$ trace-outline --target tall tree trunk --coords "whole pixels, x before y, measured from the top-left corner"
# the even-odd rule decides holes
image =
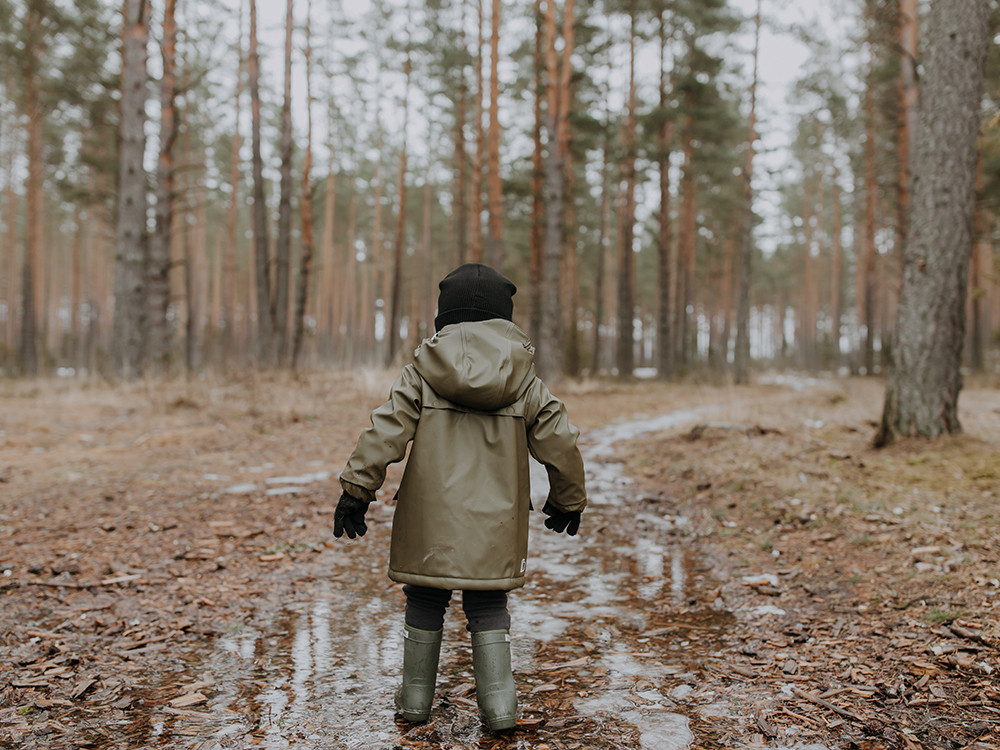
[[[571,375],[578,375],[580,368],[579,335],[578,328],[579,298],[575,190],[576,180],[571,145],[569,116],[572,106],[572,59],[575,49],[575,0],[565,0],[562,29],[563,43],[559,85],[559,117],[557,139],[564,175],[563,263],[562,280],[564,317],[563,326],[563,335],[565,351],[564,371]]]
[[[74,207],[75,229],[72,249],[70,285],[70,339],[71,343],[70,362],[78,374],[84,366],[83,335],[82,317],[83,307],[83,270],[86,266],[86,243],[88,231],[86,209],[79,200]]]
[[[376,148],[377,154],[374,175],[374,186],[372,234],[372,251],[369,258],[370,262],[371,297],[368,309],[363,309],[362,313],[365,317],[363,330],[366,336],[364,344],[367,354],[378,360],[378,346],[375,323],[376,311],[380,308],[385,311],[385,298],[382,281],[382,212],[381,207],[383,191],[382,169],[383,163],[383,131],[379,121],[376,136]]]
[[[484,27],[483,0],[475,0],[477,9],[477,44],[475,73],[476,81],[476,89],[474,111],[475,150],[473,156],[471,182],[470,226],[469,231],[470,236],[468,252],[466,260],[473,262],[483,261],[482,232],[482,179],[484,159],[486,148],[482,121],[483,117],[484,84],[482,51],[484,44],[483,31]]]
[[[933,0],[928,21],[928,44],[915,139],[913,197],[910,212],[910,234],[904,253],[903,275],[890,372],[887,381],[884,410],[875,445],[884,445],[898,435],[930,437],[962,431],[956,407],[962,383],[961,362],[965,321],[964,314],[975,200],[976,142],[980,129],[980,109],[989,41],[989,0]]]
[[[492,0],[490,96],[488,154],[488,206],[489,210],[487,262],[499,271],[502,265],[504,255],[503,232],[503,208],[500,172],[499,75],[498,71],[499,53],[499,38],[502,0]]]
[[[865,328],[862,362],[866,375],[873,375],[875,362],[874,347],[876,320],[876,247],[875,243],[876,223],[877,181],[875,141],[876,137],[874,94],[874,76],[870,62],[864,102],[866,127],[864,154],[865,203],[864,208],[863,262],[859,270],[861,281],[859,303],[863,312],[859,317]]]
[[[673,120],[668,114],[669,101],[668,76],[666,65],[668,36],[667,31],[666,9],[661,9],[659,20],[660,66],[659,75],[659,93],[660,121],[657,134],[659,179],[658,231],[657,238],[657,278],[658,300],[656,324],[657,334],[656,366],[659,378],[668,379],[673,375],[672,343],[670,319],[671,296],[670,291],[672,281],[670,272],[671,227],[670,159],[673,136]]]
[[[799,315],[801,321],[799,347],[802,364],[807,371],[813,371],[816,367],[817,316],[816,311],[818,292],[816,268],[817,264],[814,254],[814,228],[815,212],[813,179],[807,174],[803,191],[803,207],[802,216],[804,233],[803,262],[803,269]]]
[[[311,78],[311,0],[307,4],[305,28],[306,38],[305,54],[306,112],[307,119],[306,138],[306,148],[302,169],[301,225],[302,241],[299,271],[295,301],[294,328],[291,365],[296,370],[300,368],[305,329],[305,320],[309,286],[312,273],[313,247],[312,197],[311,173],[312,159],[312,101]]]
[[[143,165],[146,92],[149,0],[125,0],[124,9],[119,166],[115,277],[115,308],[112,347],[112,360],[116,373],[126,380],[142,376],[146,353],[145,338],[148,309],[146,297],[146,272],[148,257],[146,238],[146,173]]]
[[[542,0],[535,0],[535,41],[533,62],[534,74],[534,108],[531,194],[532,198],[529,241],[530,253],[530,321],[529,328],[531,340],[539,342],[542,335],[542,312],[544,236],[543,223],[545,173],[543,163],[543,102],[545,94],[542,81],[545,62],[545,17],[542,10]]]
[[[985,235],[986,223],[986,210],[981,200],[977,200],[973,220],[973,241],[970,260],[968,316],[969,328],[969,352],[968,361],[971,371],[979,373],[985,370],[984,351],[987,339],[988,318],[986,285],[989,274],[986,261],[988,250],[988,239]],[[980,151],[977,159],[976,180],[976,195],[981,195],[983,184],[983,156]]]
[[[267,211],[261,149],[261,103],[259,89],[259,58],[258,54],[256,0],[250,0],[250,27],[248,61],[248,84],[251,100],[252,166],[253,176],[253,222],[255,281],[257,316],[257,350],[259,363],[265,366],[271,363],[274,323],[269,252],[268,246]]]
[[[294,27],[293,0],[286,1],[284,72],[284,91],[281,115],[281,146],[280,191],[276,256],[275,301],[275,351],[277,361],[281,362],[287,358],[289,350],[289,306],[291,286],[292,182],[292,168],[293,140],[291,110],[292,48]]]
[[[683,153],[683,163],[679,189],[681,200],[678,239],[678,273],[676,301],[677,341],[676,364],[685,373],[691,362],[691,344],[695,333],[692,328],[694,272],[696,229],[694,156],[693,117],[689,114],[685,114],[682,129],[681,145]],[[687,108],[689,113],[693,103],[688,95]]]
[[[609,201],[608,179],[610,143],[607,136],[604,141],[600,183],[599,217],[594,297],[594,321],[592,345],[591,375],[597,375],[600,371],[602,341],[601,328],[605,313],[605,277],[608,264],[608,223]]]
[[[722,294],[722,301],[720,314],[722,318],[722,324],[718,367],[720,372],[724,373],[728,370],[729,362],[729,344],[731,339],[733,315],[734,281],[733,276],[734,266],[738,264],[739,259],[737,251],[737,246],[732,236],[728,236],[723,243]]]
[[[391,294],[391,303],[387,322],[389,343],[386,364],[392,364],[400,347],[400,329],[403,297],[402,293],[403,277],[402,270],[404,255],[407,188],[406,182],[407,168],[407,130],[409,123],[409,93],[411,69],[411,60],[408,52],[404,67],[405,80],[402,135],[403,141],[401,152],[397,184],[398,200],[398,208],[394,249],[393,280]]]
[[[564,181],[565,174],[558,138],[560,111],[558,60],[556,50],[556,33],[555,0],[545,0],[544,25],[546,72],[547,128],[547,150],[545,164],[545,204],[546,220],[543,259],[541,271],[541,317],[536,362],[540,376],[553,382],[563,374],[562,322],[560,298],[563,243]]]
[[[899,16],[898,41],[900,64],[898,87],[899,109],[896,134],[898,166],[896,241],[897,257],[901,260],[908,233],[907,227],[910,196],[910,149],[918,96],[916,69],[918,52],[918,0],[899,0],[898,12]]]
[[[835,370],[841,365],[841,349],[840,345],[841,331],[841,323],[843,316],[843,258],[842,233],[843,227],[840,180],[839,172],[835,168],[832,178],[832,194],[831,199],[833,206],[832,253],[831,294],[832,329],[832,340],[833,362]]]
[[[319,319],[325,355],[333,352],[332,344],[341,340],[340,329],[347,317],[345,302],[346,295],[337,286],[338,277],[343,278],[346,274],[346,263],[338,260],[335,239],[336,183],[332,137],[327,145],[329,155],[325,183],[323,230],[321,244],[322,281],[319,294],[321,305]],[[346,253],[351,253],[354,249],[346,249]]]
[[[149,265],[147,283],[147,295],[149,306],[149,329],[148,333],[149,361],[154,374],[164,372],[169,368],[171,338],[168,311],[171,296],[169,283],[171,230],[174,210],[174,148],[177,136],[175,101],[177,87],[176,70],[176,51],[177,29],[175,19],[176,0],[165,0],[164,5],[161,51],[163,69],[160,86],[160,137],[156,189],[155,230],[149,244]]]
[[[424,259],[423,263],[424,273],[422,293],[418,296],[423,300],[423,306],[421,318],[422,323],[418,329],[416,339],[419,341],[432,335],[435,304],[435,297],[433,293],[434,265],[434,256],[432,218],[433,198],[431,169],[427,168],[423,193],[422,246]]]
[[[223,264],[222,297],[222,355],[227,364],[234,353],[236,316],[237,232],[240,198],[240,151],[242,144],[240,129],[240,122],[244,64],[242,49],[242,5],[241,7],[239,29],[237,77],[235,96],[235,113],[232,144],[230,154],[230,199],[227,211],[226,226],[226,239]]]
[[[460,265],[468,255],[468,216],[466,200],[466,194],[468,190],[468,158],[465,134],[468,100],[468,85],[464,63],[459,70],[459,83],[456,101],[456,112],[454,134],[455,189],[453,219],[457,251],[453,261],[455,266]],[[460,36],[460,45],[462,50],[466,50],[465,19],[466,2],[462,1],[462,22]]]
[[[43,111],[40,99],[39,65],[43,55],[43,19],[37,3],[28,3],[26,14],[24,105],[27,118],[27,150],[28,162],[25,239],[22,272],[22,309],[19,357],[22,371],[29,376],[37,375],[39,367],[38,340],[39,312],[44,309],[40,293],[41,269],[40,265],[42,236],[43,164]]]
[[[5,246],[7,255],[5,269],[5,301],[7,310],[4,342],[8,348],[13,349],[16,331],[17,292],[18,288],[16,279],[17,267],[17,226],[16,219],[18,211],[18,198],[13,186],[13,154],[11,154],[6,193],[6,225]]]
[[[344,322],[346,333],[345,341],[346,347],[345,358],[348,364],[354,364],[358,341],[358,332],[363,326],[359,324],[365,309],[362,304],[367,286],[364,279],[359,277],[358,260],[355,248],[356,236],[357,196],[356,183],[352,181],[348,210],[348,222],[346,236],[347,263],[346,284],[341,288],[344,295],[348,314]]]
[[[749,119],[748,152],[744,175],[744,199],[739,267],[739,288],[736,318],[736,336],[734,358],[734,379],[737,384],[745,384],[749,383],[750,353],[749,320],[750,316],[750,290],[752,271],[753,247],[753,163],[755,155],[756,127],[756,96],[758,80],[758,65],[761,22],[761,2],[758,0],[755,16],[755,37],[753,59],[753,75],[751,85],[751,105]]]
[[[630,378],[634,370],[634,256],[633,247],[635,217],[636,103],[636,10],[631,0],[629,4],[630,23],[629,40],[629,72],[626,121],[622,140],[623,158],[621,178],[625,185],[619,260],[618,312],[618,343],[617,362],[619,377]]]

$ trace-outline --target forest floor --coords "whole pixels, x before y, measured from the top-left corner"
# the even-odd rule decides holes
[[[581,432],[593,497],[578,538],[550,534],[533,513],[529,584],[511,595],[515,665],[522,716],[512,735],[493,738],[478,723],[461,618],[451,613],[433,720],[417,727],[392,718],[391,696],[399,671],[402,595],[384,576],[392,503],[372,505],[369,536],[350,542],[330,537],[339,470],[393,375],[374,373],[267,375],[117,386],[75,381],[0,381],[0,748],[535,748],[901,748],[998,749],[1000,732],[1000,386],[970,383],[959,400],[963,436],[870,447],[883,396],[878,380],[773,380],[746,387],[588,381],[557,388]],[[383,494],[388,501],[400,474],[396,467]]]

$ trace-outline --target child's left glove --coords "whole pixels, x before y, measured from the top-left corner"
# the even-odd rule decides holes
[[[542,510],[549,517],[544,520],[545,527],[558,533],[566,532],[570,536],[575,536],[579,529],[581,518],[581,511],[562,511],[555,507],[551,502],[547,501]]]
[[[357,536],[364,536],[368,530],[364,518],[369,502],[353,497],[345,491],[340,498],[334,515],[334,536],[339,539],[345,532],[349,538],[353,539]]]

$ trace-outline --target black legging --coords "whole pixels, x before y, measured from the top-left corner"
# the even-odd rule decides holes
[[[502,590],[464,590],[462,594],[462,606],[467,619],[466,629],[472,633],[493,630],[509,630],[511,621],[507,608],[507,592]],[[422,630],[433,631],[442,629],[445,611],[449,604],[452,591],[408,584],[403,586],[403,591],[406,597],[405,621],[408,626]]]

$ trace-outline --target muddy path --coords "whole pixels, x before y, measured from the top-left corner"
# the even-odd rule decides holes
[[[370,534],[352,542],[330,537],[337,471],[392,378],[320,374],[307,378],[138,385],[131,389],[0,383],[0,746],[12,750],[99,748],[372,748],[524,748],[860,750],[1000,747],[1000,529],[996,522],[1000,390],[967,388],[962,414],[966,437],[873,452],[869,436],[880,393],[877,382],[787,382],[740,389],[648,384],[582,384],[564,394],[574,420],[582,427],[591,502],[578,538],[552,534],[533,513],[528,584],[511,595],[513,658],[521,712],[518,728],[506,738],[485,734],[476,713],[469,640],[457,600],[448,614],[435,707],[425,726],[396,721],[391,707],[401,662],[403,597],[385,575],[392,508],[384,501],[370,507]],[[532,484],[537,508],[545,496],[544,471]],[[383,497],[391,499],[399,471],[391,473]]]
[[[593,747],[665,750],[689,748],[694,739],[686,705],[693,694],[705,694],[704,661],[733,617],[704,599],[714,589],[709,567],[685,537],[688,518],[660,512],[653,504],[636,511],[634,482],[625,476],[615,450],[629,439],[694,421],[696,414],[687,410],[591,432],[584,440],[591,506],[585,517],[585,532],[574,539],[545,530],[539,516],[532,519],[529,584],[511,596],[513,658],[521,706],[520,727],[508,738],[498,738],[483,730],[476,712],[468,636],[456,601],[449,611],[435,706],[428,725],[412,725],[393,719],[392,699],[401,665],[402,600],[398,588],[384,577],[392,508],[384,504],[372,506],[370,532],[363,540],[338,542],[309,562],[309,575],[278,590],[256,620],[221,637],[208,648],[193,648],[181,657],[185,667],[169,676],[180,695],[203,687],[214,696],[208,705],[172,711],[150,726],[149,745],[198,748],[256,746],[277,748],[502,747]],[[542,505],[546,493],[545,472],[537,470],[532,487],[536,505]]]

